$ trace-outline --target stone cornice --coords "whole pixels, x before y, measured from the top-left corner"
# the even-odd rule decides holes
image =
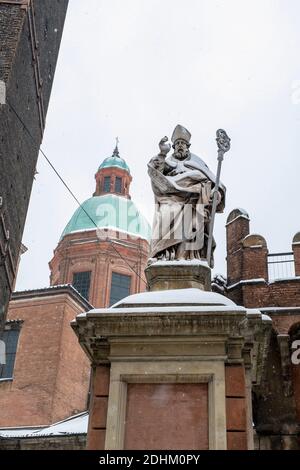
[[[130,343],[133,349],[138,349],[137,345],[144,344],[144,354],[139,351],[136,355],[142,360],[149,360],[148,345],[157,343],[164,344],[163,350],[157,349],[156,359],[163,360],[172,356],[172,349],[171,345],[181,343],[182,359],[196,360],[209,354],[209,358],[215,360],[219,357],[231,363],[240,363],[244,361],[245,354],[254,351],[252,359],[252,374],[254,383],[259,383],[263,373],[269,340],[269,332],[271,328],[271,321],[263,321],[259,311],[248,312],[244,307],[216,307],[212,308],[198,307],[158,307],[152,308],[121,308],[99,309],[78,316],[71,324],[78,338],[81,345],[93,364],[108,363],[114,360],[115,343]],[[212,343],[216,348],[214,353],[203,353],[204,350],[213,352]],[[225,346],[220,349],[220,342]]]

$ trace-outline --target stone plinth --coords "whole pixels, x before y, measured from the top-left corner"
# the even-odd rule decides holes
[[[149,291],[155,291],[175,289],[197,288],[206,291],[211,291],[211,269],[205,261],[196,260],[190,261],[181,260],[183,261],[159,261],[152,264],[145,269],[145,273],[148,283]]]
[[[259,382],[262,374],[271,324],[269,319],[262,316],[260,312],[239,307],[222,295],[196,288],[186,288],[142,293],[129,296],[108,309],[96,309],[77,317],[72,325],[83,348],[91,360],[93,369],[89,432],[88,439],[90,449],[198,449],[249,449],[253,447],[251,404],[251,381]],[[102,377],[106,386],[102,388],[97,381]],[[256,354],[250,354],[253,347]]]

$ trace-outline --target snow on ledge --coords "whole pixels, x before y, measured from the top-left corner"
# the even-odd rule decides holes
[[[229,226],[231,224],[240,218],[243,218],[247,220],[250,220],[249,216],[245,214],[241,214],[239,215],[232,220],[227,223],[226,223],[225,227]]]
[[[245,314],[247,311],[245,307],[233,305],[229,306],[219,305],[211,306],[202,306],[196,305],[194,306],[167,306],[135,307],[99,309],[95,309],[90,311],[86,313],[79,314],[76,318],[87,318],[97,316],[105,315],[136,314],[145,314],[150,313],[160,314],[181,313],[201,314],[221,313],[241,313]],[[70,323],[76,324],[76,319]]]
[[[41,426],[22,428],[23,427],[15,428],[4,428],[0,429],[0,438],[20,438],[31,437],[31,438],[51,436],[69,435],[76,434],[86,434],[88,425],[88,412],[84,412],[79,414],[72,416],[64,420],[49,426],[50,427]]]
[[[256,278],[254,279],[250,279],[238,281],[237,283],[232,284],[226,288],[229,290],[239,285],[255,283],[267,283],[265,279],[263,278]]]
[[[260,308],[262,312],[268,312],[272,313],[277,312],[283,312],[287,311],[288,312],[293,311],[298,312],[300,311],[300,307],[282,307],[272,306],[270,307],[262,307]]]
[[[224,306],[236,306],[235,303],[226,297],[214,292],[201,290],[196,288],[189,288],[185,289],[178,289],[159,291],[145,292],[131,295],[121,300],[112,306],[111,308],[117,308],[122,306],[122,304],[129,305],[129,304],[136,305],[142,304],[151,306],[156,304],[160,305],[165,304],[172,306],[177,305],[213,306],[211,305]]]
[[[289,281],[300,280],[300,276],[294,276],[290,277],[286,277],[273,279],[273,280],[268,283],[271,284],[279,282],[284,282]]]
[[[183,266],[197,265],[207,267],[209,267],[207,261],[194,259],[195,260],[183,260],[163,261],[157,261],[153,262],[150,266],[176,266],[185,265]]]
[[[262,320],[264,321],[271,322],[272,324],[272,320],[271,317],[265,314],[262,314]]]
[[[251,309],[247,309],[247,316],[249,317],[253,316],[254,317],[260,317],[262,321],[267,322],[271,322],[272,324],[272,320],[268,315],[264,314],[261,313],[261,310],[253,308]]]
[[[290,277],[286,277],[274,279],[268,282],[263,278],[250,279],[238,281],[237,283],[231,284],[231,285],[227,287],[227,290],[233,289],[235,287],[239,285],[243,285],[255,283],[263,283],[267,285],[273,284],[279,282],[298,281],[300,280],[300,276],[294,276]]]

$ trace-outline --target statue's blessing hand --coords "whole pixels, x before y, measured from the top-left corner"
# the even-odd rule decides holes
[[[162,138],[159,143],[160,153],[163,155],[167,155],[171,148],[171,144],[167,143],[168,141],[168,137],[166,136]]]

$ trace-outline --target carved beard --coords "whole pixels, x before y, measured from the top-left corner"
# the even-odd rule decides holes
[[[178,160],[185,160],[188,156],[189,158],[190,152],[188,148],[185,149],[175,150],[172,156]]]

